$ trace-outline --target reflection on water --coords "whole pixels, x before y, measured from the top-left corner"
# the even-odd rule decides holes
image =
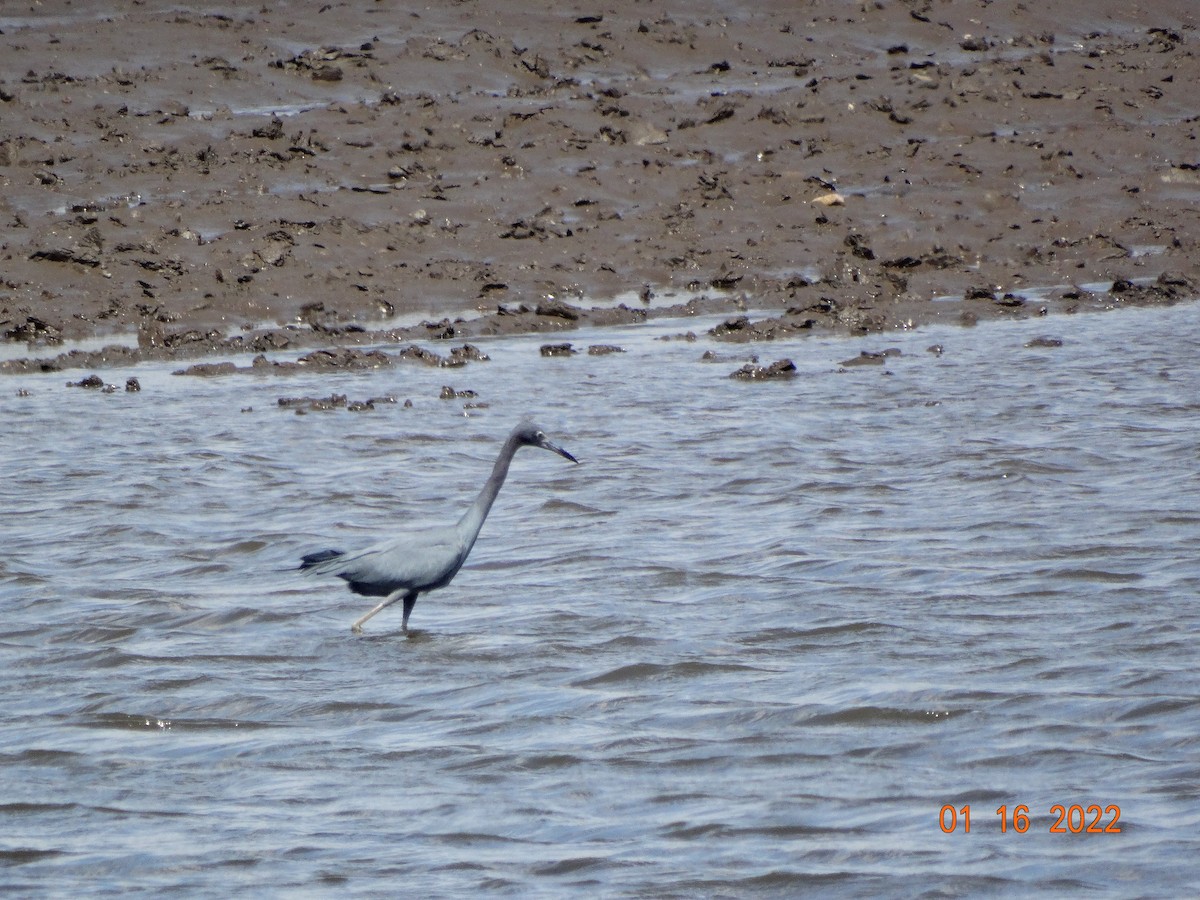
[[[751,348],[656,338],[701,327],[693,320],[571,335],[573,343],[618,343],[626,354],[542,359],[537,336],[479,342],[492,361],[448,372],[417,366],[335,377],[178,379],[167,365],[102,373],[108,382],[137,374],[142,392],[103,394],[64,387],[62,373],[2,381],[5,546],[0,556],[0,775],[3,779],[0,887],[12,893],[180,889],[223,893],[270,884],[279,891],[448,893],[471,889],[551,897],[578,885],[610,895],[828,894],[1112,891],[1184,896],[1199,843],[1194,799],[1200,728],[1196,655],[1200,491],[1196,482],[1200,331],[1193,306],[848,339],[824,336]],[[300,554],[326,546],[363,547],[397,527],[456,518],[486,476],[500,439],[528,413],[584,463],[566,468],[544,453],[519,456],[468,565],[449,588],[420,599],[406,640],[389,610],[354,637],[348,627],[371,603],[292,572]],[[1121,834],[1052,834],[1054,804],[1119,805]],[[370,412],[294,413],[277,398],[335,393],[399,398]],[[749,351],[796,361],[794,380],[747,384],[727,378]],[[839,361],[890,345],[903,349],[883,366],[839,370]],[[941,833],[940,809],[971,806],[972,832]],[[1001,833],[996,808],[1029,807],[1029,831]],[[438,399],[446,380],[485,407]],[[1044,334],[1063,338],[1059,348],[1024,347]]]

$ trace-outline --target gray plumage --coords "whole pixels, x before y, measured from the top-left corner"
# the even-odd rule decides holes
[[[300,569],[309,575],[334,575],[346,581],[352,591],[360,595],[386,598],[354,623],[351,629],[358,632],[366,621],[400,599],[404,600],[402,630],[406,631],[409,617],[419,594],[446,586],[465,562],[507,475],[512,458],[521,447],[532,446],[551,451],[573,462],[578,462],[570,453],[549,441],[541,430],[532,424],[522,424],[510,433],[499,453],[490,476],[478,496],[456,524],[419,530],[355,553],[332,550],[322,550],[302,557]]]

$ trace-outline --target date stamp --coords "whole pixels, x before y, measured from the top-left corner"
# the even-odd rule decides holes
[[[1053,820],[1047,829],[1049,834],[1113,834],[1121,832],[1120,822],[1121,810],[1117,804],[1070,804],[1055,804],[1050,807],[1049,818]],[[999,820],[999,829],[1001,833],[1015,832],[1021,834],[1028,832],[1032,825],[1029,806],[1023,804],[1010,807],[1004,804],[994,811]],[[942,806],[939,815],[939,826],[944,833],[971,833],[971,808],[969,804],[959,808],[947,804]]]

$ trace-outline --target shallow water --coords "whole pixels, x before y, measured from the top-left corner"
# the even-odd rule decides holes
[[[1200,540],[1198,307],[1188,306],[848,339],[824,336],[752,347],[655,339],[704,323],[680,322],[567,335],[576,345],[619,343],[626,354],[541,359],[538,336],[479,342],[493,360],[450,371],[408,365],[365,375],[180,379],[163,366],[100,373],[110,382],[138,375],[137,395],[64,388],[65,375],[5,378],[0,394],[5,543],[0,558],[0,890],[13,893],[374,894],[450,895],[478,889],[516,896],[693,896],[1013,893],[1184,896],[1200,849],[1200,682],[1196,675]],[[392,526],[457,516],[484,478],[504,433],[527,413],[583,461],[579,467],[533,449],[521,452],[470,560],[451,587],[418,600],[407,640],[392,609],[352,636],[348,625],[371,606],[333,581],[306,581],[290,570],[304,551],[378,541]],[[336,393],[413,399],[364,413],[283,411],[277,397]],[[1119,806],[1119,833],[1052,834],[1054,804]],[[795,360],[800,374],[788,382],[742,383],[726,377],[752,352]],[[890,345],[903,349],[884,366],[838,370],[841,360]],[[940,810],[970,806],[971,832],[942,833]],[[482,410],[437,398],[442,384],[479,391]],[[1015,806],[1029,807],[1029,831],[1013,831]],[[1063,338],[1060,348],[1025,348],[1044,334]]]

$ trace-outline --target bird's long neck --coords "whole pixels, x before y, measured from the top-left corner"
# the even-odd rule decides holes
[[[510,435],[501,450],[496,460],[491,474],[477,497],[460,520],[457,526],[468,548],[473,545],[492,506],[507,476],[512,459],[520,445],[515,435]]]

